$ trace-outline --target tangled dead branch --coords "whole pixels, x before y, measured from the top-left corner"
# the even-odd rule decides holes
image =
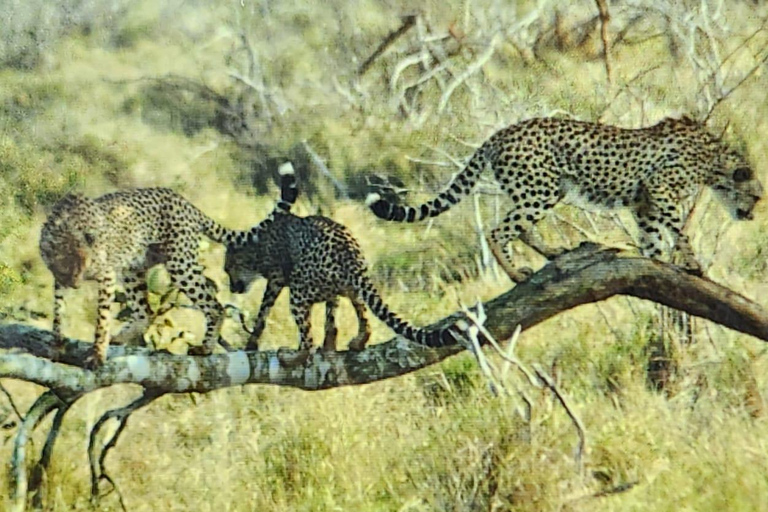
[[[89,447],[93,498],[98,497],[99,481],[112,482],[104,467],[105,456],[116,444],[132,413],[167,393],[207,392],[232,386],[258,383],[317,390],[366,383],[399,376],[436,363],[465,349],[469,345],[461,344],[431,349],[396,338],[360,352],[314,353],[305,365],[292,366],[276,352],[233,352],[205,357],[182,356],[150,352],[140,348],[111,347],[107,364],[93,372],[82,367],[89,344],[73,340],[68,342],[62,355],[53,353],[50,332],[23,325],[0,325],[0,377],[26,380],[48,388],[28,411],[17,432],[11,468],[13,474],[16,510],[24,510],[29,493],[34,497],[33,503],[41,504],[44,478],[58,430],[70,406],[82,396],[95,390],[123,383],[133,383],[144,387],[144,394],[128,405],[105,412],[91,429]],[[497,340],[509,339],[518,325],[525,329],[579,305],[600,301],[618,294],[634,296],[676,308],[768,342],[768,312],[749,299],[708,279],[692,276],[671,265],[641,258],[621,257],[616,251],[588,244],[582,246],[555,259],[524,283],[483,305],[486,319],[482,326]],[[26,445],[30,433],[54,410],[56,414],[40,459],[28,484],[26,477]],[[117,431],[103,444],[98,444],[98,437],[105,423],[112,418],[118,422]],[[451,325],[465,314],[458,312],[429,327],[436,328]],[[537,378],[546,381],[544,373],[536,372]],[[580,432],[580,446],[583,451],[583,428]]]

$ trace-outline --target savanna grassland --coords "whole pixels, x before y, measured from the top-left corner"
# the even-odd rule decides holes
[[[420,4],[396,1],[328,2],[91,0],[58,2],[3,0],[0,40],[0,320],[51,328],[52,277],[38,255],[37,240],[46,212],[60,196],[75,189],[94,196],[125,187],[171,186],[223,225],[244,229],[265,218],[277,196],[276,166],[291,159],[300,177],[299,214],[323,213],[348,226],[359,240],[386,301],[412,323],[425,326],[465,305],[494,297],[512,286],[482,250],[476,220],[491,226],[506,203],[487,185],[476,209],[470,199],[430,223],[410,225],[379,222],[362,202],[373,181],[407,189],[412,204],[433,194],[484,139],[503,126],[534,116],[560,115],[636,128],[687,113],[744,151],[764,183],[768,177],[768,99],[766,6],[752,1],[618,1],[610,3],[610,82],[607,77],[595,2],[453,1]],[[649,380],[648,366],[659,345],[658,307],[650,303],[619,297],[570,311],[522,333],[516,350],[520,360],[549,369],[585,426],[588,442],[582,471],[573,459],[578,437],[570,419],[548,391],[533,389],[511,371],[505,383],[510,393],[494,397],[474,358],[466,353],[411,375],[364,386],[311,393],[272,387],[250,386],[197,395],[166,396],[134,414],[107,464],[128,510],[261,511],[596,510],[600,511],[765,510],[768,493],[768,423],[761,399],[768,388],[768,359],[763,342],[698,319],[691,345],[669,336],[664,351],[673,369],[663,387]],[[708,276],[768,307],[764,245],[768,235],[768,204],[759,203],[752,222],[731,222],[720,204],[704,192],[687,229]],[[88,395],[67,416],[47,481],[49,510],[88,510],[87,430],[105,409],[129,401],[139,390],[116,387]],[[590,236],[606,243],[633,244],[634,226],[627,216],[595,215],[563,205],[539,227],[546,239],[571,246]],[[183,309],[159,320],[148,336],[155,345],[182,352],[202,334],[202,316]],[[224,247],[202,240],[205,273],[219,285],[219,299],[256,314],[265,282],[261,280],[244,296],[231,295],[222,267]],[[95,287],[87,286],[69,299],[64,332],[87,341],[93,338]],[[297,336],[284,292],[270,316],[262,347],[296,346]],[[3,395],[1,460],[9,460],[16,416]],[[2,381],[23,413],[41,390],[29,383]],[[350,339],[357,328],[352,306],[342,301],[339,339]],[[363,65],[385,39],[411,18],[417,20],[372,61]],[[236,322],[228,319],[223,335],[238,347],[246,341]],[[375,320],[373,344],[390,338],[392,332]],[[120,510],[118,492],[101,499],[100,509]],[[519,246],[520,263],[541,264],[527,248]],[[523,419],[519,388],[531,403],[529,422]],[[322,307],[315,311],[315,339],[321,339]],[[163,274],[152,275],[153,290],[162,291]],[[1,471],[0,489],[8,489],[7,471]]]

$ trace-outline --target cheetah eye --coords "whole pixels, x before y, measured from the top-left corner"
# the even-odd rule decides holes
[[[733,174],[733,180],[738,183],[746,181],[750,179],[752,174],[750,169],[746,167],[742,167],[736,169]]]
[[[87,231],[84,235],[84,237],[85,241],[88,246],[92,246],[93,245],[95,241],[95,237],[92,233],[88,232]]]

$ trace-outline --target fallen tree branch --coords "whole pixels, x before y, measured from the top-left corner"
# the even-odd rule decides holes
[[[76,394],[124,383],[131,383],[171,393],[204,392],[244,384],[268,384],[315,390],[368,383],[402,375],[436,363],[465,349],[461,344],[431,349],[397,338],[359,352],[345,351],[313,354],[306,365],[285,365],[275,351],[246,352],[240,351],[201,357],[153,353],[141,348],[111,347],[107,363],[94,372],[80,367],[90,347],[89,343],[70,340],[56,363],[50,360],[55,357],[51,332],[24,325],[12,324],[0,326],[0,349],[14,349],[0,354],[0,377],[21,379]],[[558,314],[583,304],[601,301],[616,295],[628,295],[653,301],[701,317],[768,342],[768,312],[749,299],[708,279],[691,275],[672,265],[642,258],[620,256],[613,250],[599,249],[593,244],[584,244],[551,262],[527,281],[483,305],[488,317],[485,327],[497,339],[509,339],[518,323],[524,330]],[[428,328],[447,327],[463,315],[457,313],[434,324]]]
[[[92,471],[92,494],[98,498],[98,481],[111,479],[104,470],[104,459],[119,437],[130,414],[166,393],[204,392],[246,384],[268,384],[315,390],[368,383],[403,375],[436,363],[465,349],[469,344],[463,343],[432,349],[398,338],[355,352],[346,351],[312,354],[305,364],[290,364],[292,351],[233,352],[200,357],[153,353],[143,348],[110,346],[107,364],[93,372],[81,367],[92,344],[69,339],[61,353],[54,352],[52,332],[24,325],[0,325],[0,378],[14,378],[36,383],[52,390],[42,394],[24,417],[15,440],[11,469],[15,484],[13,490],[14,510],[25,510],[27,492],[37,493],[46,471],[55,439],[64,414],[78,398],[89,392],[117,384],[134,383],[144,387],[144,394],[127,406],[105,412],[91,431],[89,455]],[[583,243],[579,248],[558,257],[524,283],[483,305],[486,317],[483,327],[494,338],[501,340],[512,336],[518,324],[525,329],[579,305],[600,301],[616,295],[627,295],[649,300],[707,319],[768,342],[768,312],[756,303],[733,291],[709,280],[691,275],[672,265],[637,257],[621,257],[617,251]],[[32,480],[34,485],[27,489],[25,461],[25,446],[30,433],[53,409],[58,411]],[[96,437],[109,418],[118,420],[118,429],[104,445],[96,446]],[[433,324],[430,328],[448,327],[466,316],[459,312]],[[583,428],[578,423],[580,439],[578,459],[585,443]],[[537,376],[556,392],[538,371]],[[42,504],[35,495],[34,504]]]

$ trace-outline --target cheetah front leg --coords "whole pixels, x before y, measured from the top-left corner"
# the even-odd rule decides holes
[[[278,296],[283,287],[274,280],[268,280],[257,317],[256,321],[250,334],[248,343],[246,345],[246,350],[258,350],[258,340],[263,332],[266,324],[266,319]]]
[[[54,281],[54,287],[53,316],[52,329],[54,337],[54,347],[57,352],[62,352],[65,344],[64,338],[62,334],[62,319],[65,305],[64,302],[64,287],[60,285],[57,281]]]
[[[371,335],[371,331],[366,314],[366,307],[364,303],[356,299],[351,299],[353,305],[358,319],[358,333],[354,339],[349,342],[349,349],[353,351],[362,351],[367,343]]]
[[[97,307],[97,320],[96,324],[94,345],[91,353],[86,360],[86,367],[93,368],[102,364],[106,361],[107,353],[110,341],[110,317],[111,319],[110,307],[114,301],[116,282],[116,272],[112,269],[97,277],[98,288]]]
[[[666,230],[671,237],[672,247],[680,252],[682,259],[681,268],[694,275],[702,275],[702,269],[697,261],[693,250],[687,237],[682,231],[684,220],[677,206],[669,200],[663,197],[657,197],[651,196],[651,205],[644,205],[635,211],[635,216],[640,232],[640,244],[643,255],[660,261],[664,253],[665,246],[662,234],[662,229]]]

